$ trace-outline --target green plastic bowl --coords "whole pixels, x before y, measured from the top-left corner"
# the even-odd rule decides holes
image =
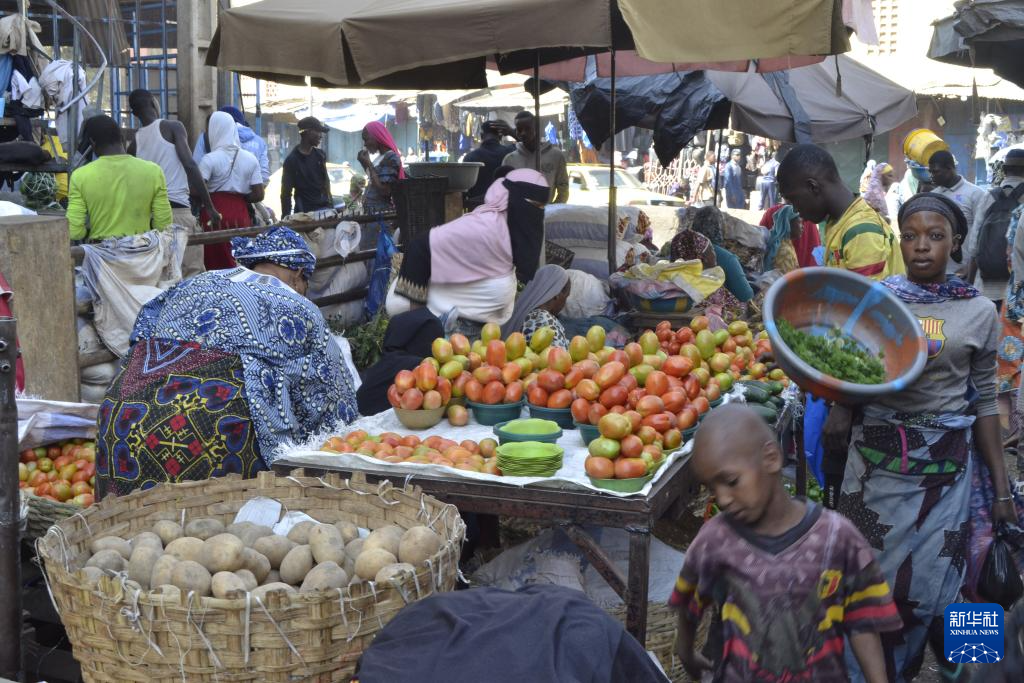
[[[600,437],[600,433],[597,426],[588,424],[578,423],[574,423],[580,434],[584,447],[588,447],[592,441]]]
[[[563,429],[575,429],[575,423],[570,408],[565,408],[557,409],[528,405],[529,410],[531,417],[554,421]]]
[[[721,397],[721,396],[717,399],[709,403],[709,407],[712,409],[717,407],[721,405],[724,401],[724,397]]]
[[[695,426],[693,427],[682,431],[683,443],[684,444],[692,440],[699,426]]]
[[[512,421],[500,423],[494,426],[494,433],[498,438],[501,445],[508,443],[516,443],[530,441],[546,443],[556,443],[561,437],[564,431],[557,424],[550,421],[545,421],[555,427],[555,431],[544,433],[519,433],[506,431],[506,426],[521,420],[512,420]]]
[[[646,484],[651,481],[654,473],[641,477],[626,479],[597,479],[592,477],[588,477],[593,485],[599,488],[622,493],[636,493],[643,489]]]
[[[476,403],[471,401],[467,401],[467,405],[472,409],[474,418],[479,424],[487,426],[493,426],[499,423],[506,422],[519,418],[524,400],[513,404],[503,404],[491,405]]]
[[[410,410],[399,408],[393,408],[394,411],[402,425],[411,430],[421,430],[428,429],[435,426],[441,422],[447,410],[447,406],[443,406],[439,408],[430,410],[421,409],[417,410]]]

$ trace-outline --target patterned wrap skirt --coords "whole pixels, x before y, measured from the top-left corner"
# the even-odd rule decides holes
[[[236,355],[201,348],[196,343],[160,340],[142,340],[133,345],[120,372],[115,378],[99,410],[97,444],[97,471],[100,494],[122,495],[162,483],[200,480],[235,473],[250,477],[267,468],[260,454],[246,396],[241,359]]]

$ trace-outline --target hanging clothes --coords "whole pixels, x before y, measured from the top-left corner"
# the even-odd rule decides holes
[[[76,92],[80,94],[87,88],[87,80],[85,71],[79,66],[76,85],[73,74],[74,65],[67,60],[55,60],[48,65],[39,76],[39,84],[47,98],[58,111],[56,125],[59,137],[63,145],[68,146],[71,138],[70,123],[71,108],[64,109],[74,98]],[[82,97],[73,106],[78,109],[75,120],[82,121],[84,112],[87,106],[86,98]]]

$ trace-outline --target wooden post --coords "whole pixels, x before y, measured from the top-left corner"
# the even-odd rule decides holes
[[[200,134],[204,131],[207,117],[217,107],[217,70],[205,65],[206,55],[214,32],[217,3],[212,0],[180,0],[177,4],[177,81],[180,85],[177,95],[177,117],[185,126],[193,145]]]
[[[449,222],[462,216],[464,212],[463,192],[449,192],[445,194],[445,222]]]
[[[78,344],[76,330],[73,264],[68,246],[68,226],[65,218],[53,216],[19,216],[0,219],[0,268],[14,292],[13,307],[19,321],[18,328],[20,345],[25,368],[27,394],[49,400],[77,402],[79,398]]]
[[[20,497],[17,485],[18,456],[17,407],[15,399],[16,323],[14,319],[4,317],[0,322],[0,593],[5,597],[0,603],[0,676],[18,677],[21,670],[21,593],[19,539],[19,519]]]

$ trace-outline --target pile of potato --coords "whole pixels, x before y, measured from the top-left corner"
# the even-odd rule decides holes
[[[418,526],[406,530],[394,525],[376,529],[365,538],[359,538],[358,528],[349,521],[326,524],[305,521],[294,526],[287,536],[275,535],[271,528],[246,522],[227,525],[215,519],[196,519],[183,526],[171,521],[157,521],[150,530],[139,533],[129,540],[112,536],[93,539],[90,549],[92,554],[82,570],[90,584],[95,585],[104,573],[126,573],[128,581],[142,590],[157,590],[163,593],[182,592],[225,599],[242,596],[246,591],[261,597],[274,590],[304,593],[342,588],[363,581],[370,581],[387,586],[405,572],[413,572],[441,549],[442,538],[428,527]]]

